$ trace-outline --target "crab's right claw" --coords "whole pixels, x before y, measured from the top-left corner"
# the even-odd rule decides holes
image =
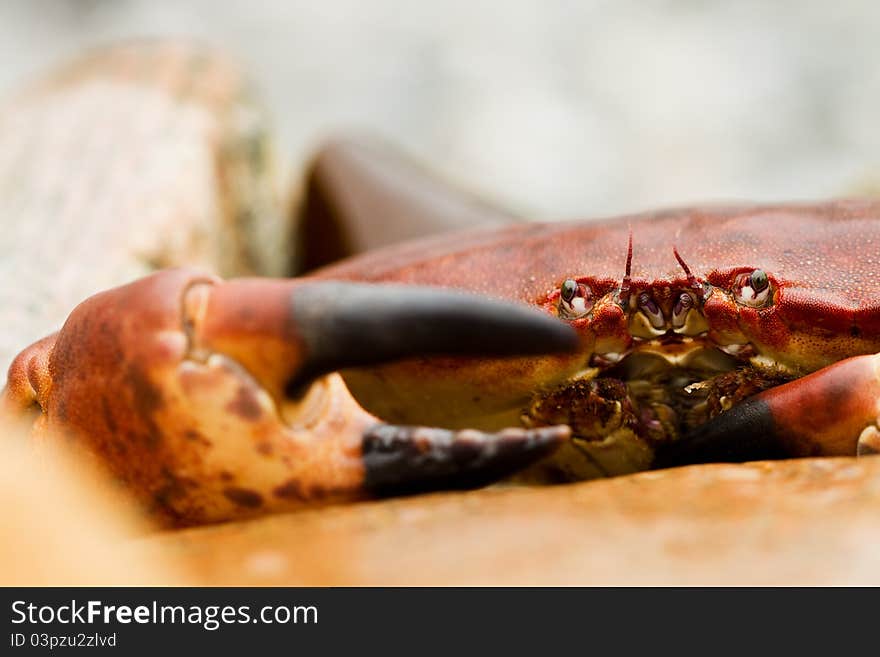
[[[509,473],[550,452],[568,436],[566,428],[548,428],[487,434],[384,426],[355,403],[338,376],[323,376],[334,370],[417,356],[472,354],[499,356],[572,351],[578,343],[571,327],[527,307],[437,289],[288,280],[247,279],[227,282],[187,270],[169,270],[94,296],[75,309],[59,333],[26,349],[11,366],[4,405],[20,413],[35,411],[34,435],[50,443],[59,437],[93,454],[159,515],[176,524],[208,522],[286,509],[304,504],[356,498],[370,494],[478,485]]]
[[[472,430],[453,431],[433,428],[378,425],[367,430],[364,435],[363,452],[366,471],[366,486],[371,492],[382,495],[392,495],[442,489],[474,488],[493,482],[517,471],[554,451],[560,444],[570,438],[571,430],[567,425],[551,426],[532,429],[509,428],[495,433],[488,433]]]
[[[317,377],[334,371],[384,363],[410,357],[445,355],[512,356],[566,352],[577,348],[578,338],[568,325],[526,307],[436,288],[315,281],[291,285],[287,281],[242,280],[190,291],[187,302],[194,349],[225,353],[246,366],[277,399],[299,399]],[[365,487],[370,493],[383,495],[432,490],[476,487],[504,477],[549,454],[571,435],[567,426],[504,430],[496,433],[378,424],[361,432]]]
[[[186,295],[187,321],[194,349],[221,352],[237,359],[278,397],[294,395],[301,386],[328,372],[430,355],[513,356],[561,353],[576,350],[579,338],[568,325],[528,307],[438,288],[317,281],[296,282],[283,280],[243,279],[216,285],[193,286]]]

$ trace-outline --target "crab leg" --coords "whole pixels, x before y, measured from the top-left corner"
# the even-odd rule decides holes
[[[689,435],[669,446],[659,456],[659,465],[675,465],[722,460],[737,461],[784,457],[865,455],[880,453],[880,354],[852,357],[824,368],[807,376],[757,394],[716,417]]]
[[[313,160],[306,176],[306,194],[300,209],[296,245],[298,249],[296,271],[305,272],[331,263],[351,255],[405,240],[448,231],[479,226],[501,226],[522,220],[513,213],[484,201],[435,177],[423,167],[388,145],[372,140],[336,139],[324,145]]]
[[[193,271],[168,270],[90,298],[75,309],[60,332],[29,347],[12,364],[3,405],[19,414],[34,411],[34,436],[39,446],[68,443],[97,457],[159,516],[177,525],[215,521],[312,504],[405,490],[473,486],[507,474],[545,455],[568,437],[567,427],[504,431],[494,434],[386,426],[357,406],[334,370],[416,356],[482,353],[502,355],[568,351],[578,344],[569,326],[526,307],[433,288],[348,284],[295,280],[245,279],[226,282]]]

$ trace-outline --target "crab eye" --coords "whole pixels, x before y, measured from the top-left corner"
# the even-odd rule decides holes
[[[766,289],[769,284],[769,280],[767,274],[763,270],[757,269],[752,272],[750,279],[752,289],[757,293],[761,292]]]
[[[577,291],[578,286],[577,282],[572,279],[568,279],[563,282],[560,290],[562,299],[567,302],[570,302],[575,295]]]
[[[748,274],[744,274],[738,277],[737,281],[733,290],[735,299],[740,304],[755,308],[759,308],[768,305],[771,296],[772,288],[767,274],[763,270],[757,269]]]
[[[572,279],[568,279],[562,283],[560,290],[560,298],[558,308],[560,316],[567,319],[577,319],[586,315],[592,310],[593,302],[592,291],[587,285],[578,283]]]

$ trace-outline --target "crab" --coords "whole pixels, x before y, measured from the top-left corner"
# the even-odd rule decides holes
[[[880,452],[880,299],[874,291],[880,286],[880,204],[869,201],[838,201],[826,203],[679,209],[603,221],[516,226],[475,232],[466,237],[427,240],[403,249],[367,254],[321,271],[321,277],[377,283],[392,281],[466,289],[532,306],[568,324],[578,333],[579,347],[571,353],[500,362],[483,359],[414,360],[345,372],[345,382],[360,404],[378,416],[400,423],[417,422],[495,430],[512,425],[569,427],[572,434],[555,453],[517,476],[521,479],[551,481],[623,474],[650,468],[691,463],[789,457],[867,455]]]
[[[480,486],[503,479],[527,484],[569,481],[697,462],[826,455],[866,455],[880,452],[880,203],[865,201],[680,209],[598,221],[495,225],[410,240],[324,264],[351,249],[323,210],[311,214],[325,255],[311,260],[318,268],[294,279],[221,279],[208,272],[184,268],[164,270],[83,301],[60,330],[25,349],[12,363],[2,399],[6,412],[30,419],[34,442],[41,448],[70,444],[96,458],[161,521],[176,526],[215,522],[372,496]],[[367,218],[375,223],[391,207],[410,215],[437,215],[444,203],[394,199]]]

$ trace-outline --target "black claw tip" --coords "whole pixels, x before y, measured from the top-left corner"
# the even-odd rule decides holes
[[[386,425],[378,425],[365,432],[363,440],[363,455],[366,471],[366,488],[376,495],[389,495],[422,492],[433,490],[474,488],[496,481],[536,461],[556,449],[562,442],[570,437],[570,429],[566,426],[545,427],[534,429],[506,429],[497,433],[485,433],[474,430],[451,431],[442,429]]]
[[[294,381],[289,382],[292,389],[321,374],[346,368],[379,364],[410,357],[437,355],[521,356],[572,352],[580,344],[576,332],[566,323],[526,305],[481,297],[471,294],[437,288],[397,285],[381,285],[340,282],[311,282],[297,288],[293,301],[293,321],[306,347],[307,359]]]
[[[786,454],[776,432],[771,412],[767,403],[758,398],[751,398],[722,413],[679,440],[659,448],[654,463],[655,467],[670,467],[690,464],[714,462],[740,462],[756,460],[783,458]]]

